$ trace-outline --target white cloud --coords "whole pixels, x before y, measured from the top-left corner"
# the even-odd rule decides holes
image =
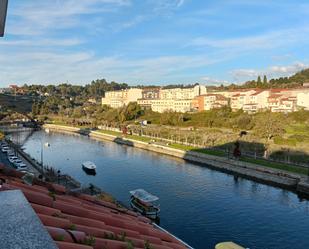
[[[209,84],[219,86],[222,84],[225,85],[230,84],[232,83],[226,80],[222,80],[213,78],[212,77],[204,76],[205,77],[201,77],[200,81],[201,79],[201,81],[207,83],[205,84]]]
[[[187,44],[187,46],[200,47],[208,47],[213,48],[230,50],[237,51],[253,51],[259,49],[270,49],[275,48],[289,44],[309,41],[309,37],[308,35],[309,31],[309,27],[300,27],[296,29],[288,29],[277,31],[265,33],[258,35],[239,37],[224,39],[214,39],[207,37],[199,37],[194,39]]]
[[[20,35],[32,35],[47,34],[52,30],[66,29],[73,27],[77,27],[83,23],[78,17],[79,15],[109,12],[115,12],[117,8],[126,7],[131,4],[131,0],[90,0],[84,1],[68,0],[64,1],[56,0],[48,0],[44,1],[27,2],[17,5],[16,8],[9,9],[8,21],[6,30],[7,34]],[[13,17],[12,22],[10,17]]]
[[[168,56],[163,56],[139,59],[130,59],[120,56],[111,56],[98,58],[93,52],[40,52],[36,51],[30,52],[15,53],[15,51],[7,51],[0,54],[0,59],[2,84],[6,85],[12,83],[16,83],[20,84],[27,83],[59,83],[67,80],[72,83],[79,84],[85,84],[96,78],[105,78],[112,80],[126,82],[134,84],[161,81],[159,82],[172,80],[177,81],[175,75],[179,75],[178,79],[187,79],[188,75],[183,76],[189,69],[202,68],[217,62],[208,58],[204,55]],[[200,76],[192,75],[193,80],[199,81]]]
[[[233,77],[236,81],[240,82],[248,80],[256,79],[256,77],[265,75],[269,78],[274,78],[290,76],[300,71],[309,67],[309,65],[306,64],[301,62],[295,62],[294,64],[282,66],[278,65],[271,66],[265,69],[260,70],[254,69],[241,69],[233,70],[231,73]]]

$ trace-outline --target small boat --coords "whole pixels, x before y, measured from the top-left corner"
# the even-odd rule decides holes
[[[83,162],[82,165],[82,166],[86,173],[93,174],[95,174],[96,166],[93,162],[89,161],[85,161],[87,162]]]
[[[132,208],[140,213],[145,216],[151,219],[157,219],[160,212],[160,208],[158,204],[154,203],[160,199],[158,197],[153,195],[142,189],[137,189],[135,190],[130,191],[131,197],[130,204]]]
[[[44,145],[46,146],[44,147],[50,147],[50,145],[47,141]]]

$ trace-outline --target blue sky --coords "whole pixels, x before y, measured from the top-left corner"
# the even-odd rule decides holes
[[[226,84],[230,82],[243,82],[249,79],[254,79],[259,75],[266,74],[269,78],[289,75],[309,66],[309,1],[303,0],[126,0],[9,0],[9,5],[5,37],[0,39],[0,85],[5,86],[12,83],[23,84],[39,83],[43,84],[67,82],[74,84],[85,84],[99,78],[104,78],[109,81],[126,82],[132,85],[141,84],[170,84],[183,83]]]

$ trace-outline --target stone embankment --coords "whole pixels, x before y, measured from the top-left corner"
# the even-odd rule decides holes
[[[159,144],[153,143],[149,143],[112,135],[96,131],[90,131],[89,136],[93,138],[111,141],[116,143],[134,147],[167,155],[183,159],[192,162],[207,166],[212,168],[256,181],[292,190],[300,193],[309,195],[309,183],[307,177],[282,170],[274,169],[259,165],[211,155],[190,151],[186,151],[172,148]],[[77,133],[81,130],[79,128],[47,124],[43,128],[57,131],[72,132]]]

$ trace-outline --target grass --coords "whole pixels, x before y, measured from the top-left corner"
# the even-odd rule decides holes
[[[151,138],[135,135],[125,135],[125,138],[130,139],[136,140],[144,142],[150,142],[151,140]],[[121,136],[124,134],[121,132],[106,130],[99,130],[99,132],[115,136]]]
[[[285,128],[287,134],[294,135],[308,135],[309,133],[309,126],[305,124],[294,124],[296,125],[291,125]]]
[[[98,130],[98,132],[110,135],[116,136],[120,136],[123,134],[120,132],[113,131],[107,130]]]
[[[268,161],[261,159],[257,159],[245,157],[241,157],[241,161],[255,164],[271,168],[283,170],[293,173],[305,175],[309,174],[308,173],[308,169],[301,167],[297,166],[293,166],[281,163]],[[203,149],[198,148],[191,146],[184,145],[178,144],[170,144],[169,147],[182,150],[189,151],[193,151],[206,154],[215,156],[226,157],[226,153],[222,151],[218,151]]]
[[[210,150],[199,148],[198,148],[191,146],[179,144],[170,144],[169,147],[182,150],[189,151],[193,151],[205,154],[224,157],[227,155],[224,152],[220,151]]]
[[[241,162],[242,161],[255,164],[260,165],[271,168],[283,170],[293,173],[301,174],[306,175],[308,174],[308,169],[301,167],[297,166],[293,166],[281,163],[276,162],[272,162],[261,159],[257,159],[245,157],[241,158]]]

